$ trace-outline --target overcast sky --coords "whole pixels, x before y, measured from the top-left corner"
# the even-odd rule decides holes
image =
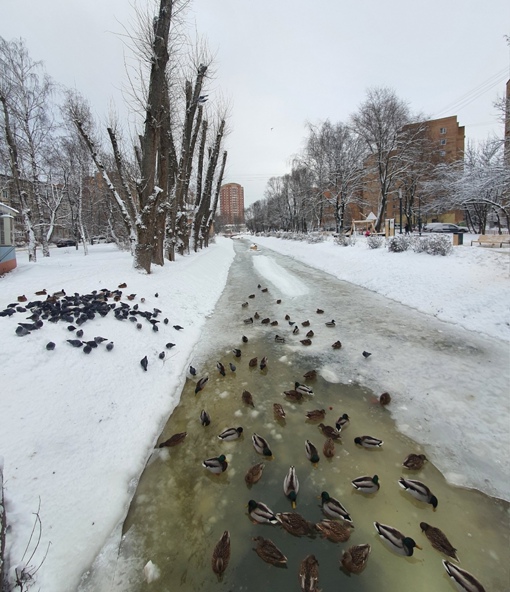
[[[465,127],[467,140],[485,139],[491,132],[502,136],[503,130],[493,106],[494,99],[503,95],[510,72],[510,50],[504,36],[510,34],[510,2],[506,0],[430,0],[423,2],[404,0],[256,0],[193,0],[186,19],[206,37],[216,62],[216,78],[209,83],[209,109],[219,100],[231,103],[230,133],[226,146],[229,156],[225,180],[244,185],[246,206],[263,197],[268,178],[289,173],[291,158],[302,150],[307,121],[315,124],[327,119],[345,122],[363,101],[370,86],[388,86],[416,112],[435,118],[454,114]],[[0,35],[7,40],[23,37],[33,60],[43,60],[47,71],[57,82],[78,89],[90,102],[97,116],[105,117],[111,105],[123,102],[121,90],[125,83],[123,27],[133,21],[132,1],[117,0],[0,0]]]

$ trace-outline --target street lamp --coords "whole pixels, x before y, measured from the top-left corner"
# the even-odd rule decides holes
[[[418,199],[418,222],[419,236],[421,236],[422,225],[421,220],[421,197],[419,194]]]
[[[399,220],[400,230],[400,234],[402,234],[402,216],[403,212],[402,211],[402,190],[399,188],[398,192],[399,196]]]

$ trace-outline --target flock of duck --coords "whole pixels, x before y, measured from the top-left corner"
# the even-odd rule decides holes
[[[295,510],[300,488],[299,480],[295,466],[290,466],[282,482],[283,492],[292,504],[292,512],[274,512],[264,501],[248,500],[247,511],[250,520],[257,525],[265,524],[278,525],[296,537],[321,535],[334,543],[347,542],[354,527],[352,517],[342,503],[325,491],[320,494],[322,511],[326,518],[316,523],[310,522]],[[435,549],[447,557],[442,561],[444,568],[458,590],[466,592],[484,592],[484,587],[472,574],[451,561],[459,562],[456,550],[441,529],[421,521],[420,528]],[[326,409],[313,409],[305,413],[307,421],[318,422],[318,427],[325,439],[322,449],[323,456],[330,458],[335,455],[335,443],[340,443],[351,418],[346,412],[339,416],[334,426],[324,424]],[[391,550],[400,555],[410,557],[419,546],[414,539],[389,525],[373,522],[378,535]],[[360,574],[367,566],[372,546],[366,543],[352,546],[342,552],[339,563],[346,572]],[[298,574],[302,592],[318,591],[319,563],[314,554],[309,554],[300,562]],[[259,535],[252,538],[256,545],[254,550],[262,560],[276,566],[287,566],[287,558],[272,540]],[[424,482],[402,476],[397,484],[415,499],[436,509],[439,501]],[[212,569],[220,579],[229,564],[231,549],[230,532],[226,529],[212,552]],[[356,491],[368,496],[376,495],[381,486],[378,475],[362,475],[350,481]],[[293,388],[282,393],[286,399],[293,402],[313,399],[314,392],[310,386],[296,381]],[[203,460],[202,466],[212,474],[219,475],[227,471],[229,465],[225,454]],[[250,437],[254,449],[264,460],[271,460],[273,456],[269,440],[254,432]],[[408,471],[420,471],[427,459],[425,455],[411,453],[403,460],[402,467]],[[263,478],[265,462],[258,462],[248,469],[244,477],[248,488]],[[354,437],[354,443],[361,449],[380,449],[384,442],[368,434]],[[304,451],[307,458],[314,467],[320,462],[320,450],[311,440],[306,439]],[[243,426],[225,428],[217,437],[223,441],[235,441],[243,436]],[[279,323],[257,313],[243,321],[247,326],[259,319],[261,324],[274,327]],[[184,441],[187,432],[182,432],[161,443],[159,447],[174,446]],[[286,411],[280,403],[273,403],[273,411],[276,421],[285,421]],[[263,371],[267,371],[268,360],[266,356],[260,360],[252,357],[248,363],[251,368],[258,366]],[[253,407],[254,403],[251,393],[244,390],[240,398],[244,404]],[[195,395],[199,394],[206,386],[209,377],[205,376],[196,382]],[[287,314],[286,319],[294,336],[298,335],[301,329]],[[204,408],[200,415],[201,424],[206,427],[212,422],[209,415]],[[387,405],[391,400],[389,393],[383,393],[379,399],[380,405]],[[303,376],[308,381],[316,379],[316,372],[312,369]],[[237,348],[232,350],[236,363],[240,362],[242,351]],[[307,345],[314,335],[313,331],[308,329],[303,345]],[[225,377],[226,367],[219,361],[216,369]],[[275,342],[285,343],[285,337],[276,334]],[[300,326],[307,328],[311,325],[307,319]],[[331,345],[336,350],[341,347],[340,341]],[[235,373],[235,363],[229,363],[230,371]],[[330,328],[336,324],[333,320],[324,324]],[[196,370],[190,366],[190,374],[196,377]],[[370,352],[361,352],[366,359],[370,356]],[[242,342],[247,344],[248,338],[243,335]],[[259,285],[261,292],[269,292]],[[322,309],[317,309],[317,314],[323,314]],[[249,306],[247,301],[241,307]],[[249,298],[256,298],[254,293]]]

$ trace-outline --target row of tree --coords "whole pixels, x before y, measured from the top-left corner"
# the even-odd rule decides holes
[[[264,199],[256,202],[248,209],[246,217],[248,227],[255,232],[280,229],[292,231],[304,231],[328,227],[333,215],[335,231],[340,232],[344,229],[350,204],[356,207],[350,211],[365,212],[377,203],[376,229],[382,229],[389,199],[402,203],[403,220],[411,226],[451,210],[462,210],[467,224],[475,231],[483,233],[490,218],[510,228],[510,148],[502,138],[491,138],[477,146],[469,145],[461,157],[447,161],[438,144],[431,139],[426,118],[421,114],[412,115],[406,103],[389,88],[373,88],[368,91],[366,98],[347,123],[333,123],[328,120],[318,125],[309,124],[304,149],[293,160],[290,174],[269,179]],[[503,122],[508,109],[508,102],[501,99],[497,105]]]
[[[30,260],[35,261],[39,244],[45,257],[50,255],[49,244],[57,226],[84,244],[85,254],[88,239],[97,234],[108,234],[119,244],[131,250],[136,268],[150,272],[152,264],[163,265],[165,260],[173,261],[177,254],[206,246],[214,220],[227,154],[223,147],[226,130],[227,108],[218,105],[214,113],[207,102],[206,87],[211,77],[211,60],[204,46],[189,51],[190,43],[183,41],[183,12],[188,0],[159,0],[158,15],[137,12],[137,29],[130,37],[138,74],[130,76],[131,109],[141,122],[129,141],[123,139],[124,127],[113,116],[103,132],[94,121],[88,101],[76,92],[58,87],[45,72],[41,64],[31,59],[23,42],[0,39],[0,125],[0,189],[15,197],[11,201],[19,204]]]

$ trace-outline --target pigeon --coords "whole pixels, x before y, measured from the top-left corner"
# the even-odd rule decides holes
[[[177,344],[172,343],[168,342],[170,343],[167,343],[165,347],[168,349],[174,348],[173,347]]]
[[[82,347],[83,343],[81,340],[76,340],[77,339],[73,340],[67,340],[68,343],[74,347]]]
[[[154,332],[158,332],[159,330],[158,326],[155,324],[153,324],[152,329]]]
[[[372,354],[370,352],[364,351],[363,350],[362,355],[366,358],[367,358],[371,356]]]
[[[25,336],[30,334],[31,332],[29,331],[25,328],[21,326],[18,326],[15,331],[18,336]]]
[[[76,330],[76,327],[72,325],[69,325],[67,328],[68,331],[72,332]]]
[[[50,342],[47,343],[46,348],[49,351],[51,351],[55,349],[55,343],[50,341]]]
[[[231,371],[234,372],[236,371],[236,367],[233,363],[229,362],[229,366]]]
[[[166,325],[169,323],[169,319],[167,318],[165,318],[163,322],[164,322],[165,326]]]
[[[94,341],[98,344],[99,344],[103,342],[108,340],[107,339],[99,336],[98,337],[94,337]]]
[[[113,342],[109,342],[106,346],[106,350],[109,351],[113,350],[114,344]]]
[[[84,332],[81,329],[77,331],[75,335],[79,338],[83,337]]]
[[[142,329],[142,325],[141,323],[137,323],[136,327],[139,331],[140,330]]]
[[[88,344],[84,346],[83,351],[86,355],[87,354],[91,353],[92,349],[92,347]]]
[[[155,296],[157,299],[159,297],[159,293],[155,293],[154,297]]]
[[[191,364],[189,368],[189,372],[192,376],[196,376],[197,371],[196,370]]]
[[[145,372],[146,370],[147,372],[148,362],[147,356],[144,356],[144,357],[140,362],[141,365]]]
[[[158,357],[160,358],[158,359],[164,359],[165,357],[165,352],[163,351],[161,352],[160,353]]]
[[[178,325],[173,325],[173,328],[177,330],[182,330],[183,328],[182,326]]]

